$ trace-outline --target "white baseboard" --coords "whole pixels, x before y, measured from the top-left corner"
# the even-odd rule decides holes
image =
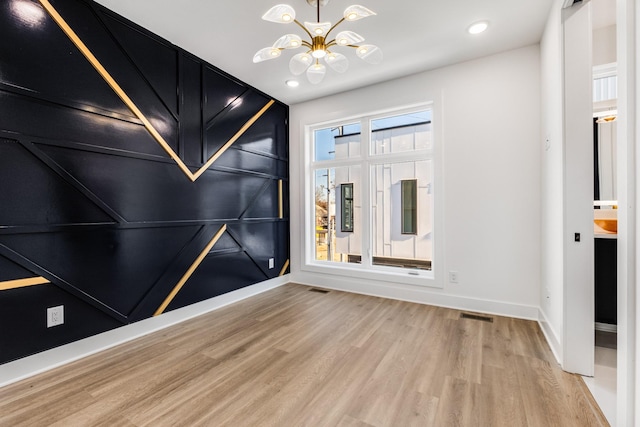
[[[531,306],[498,301],[465,297],[443,293],[440,289],[418,287],[407,285],[401,285],[387,282],[366,280],[314,273],[299,272],[291,275],[291,282],[312,286],[392,299],[431,305],[455,309],[537,321],[539,309],[537,306]]]
[[[557,334],[546,317],[545,313],[540,309],[538,322],[543,333],[555,357],[558,364],[562,365],[562,347],[559,338]]]
[[[218,296],[204,301],[165,313],[160,316],[150,318],[58,347],[1,365],[0,366],[0,387],[4,386],[69,363],[115,346],[176,324],[283,285],[290,281],[288,274]]]

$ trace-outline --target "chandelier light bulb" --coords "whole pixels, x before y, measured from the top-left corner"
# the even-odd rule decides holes
[[[262,17],[263,20],[271,21],[271,22],[287,24],[295,21],[295,10],[291,6],[284,4],[278,4],[267,11]]]
[[[368,50],[366,47],[362,47],[358,49],[358,52],[362,55],[366,54]]]
[[[317,49],[313,51],[312,54],[313,57],[318,59],[323,58],[327,54],[325,50],[323,49]]]
[[[365,18],[371,16],[376,15],[376,13],[365,7],[360,5],[351,5],[344,11],[343,16],[347,21],[354,21]]]

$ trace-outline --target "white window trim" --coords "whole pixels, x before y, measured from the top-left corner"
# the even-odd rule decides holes
[[[304,251],[302,258],[301,270],[312,273],[325,274],[423,287],[444,288],[444,250],[443,235],[444,223],[442,214],[444,201],[443,192],[443,182],[442,120],[439,110],[439,104],[435,101],[357,115],[334,120],[308,124],[304,125],[304,142],[303,146],[304,168],[304,210],[302,243]],[[362,164],[364,160],[371,164],[405,160],[417,160],[416,152],[399,153],[388,156],[371,155],[369,150],[371,134],[370,129],[370,120],[407,113],[430,108],[432,116],[432,149],[419,152],[419,159],[433,159],[433,192],[432,229],[433,259],[431,271],[401,269],[393,267],[372,266],[368,256],[362,256],[363,264],[354,264],[315,260],[315,243],[314,234],[309,230],[315,230],[315,212],[313,208],[315,191],[313,171],[320,165],[326,162],[328,166],[335,168]],[[332,126],[349,124],[361,120],[361,157],[356,159],[344,159],[313,162],[315,148],[313,142],[313,134],[315,130]],[[366,212],[363,207],[361,228],[371,229],[371,211]],[[370,232],[362,232],[362,246],[370,251]],[[362,206],[370,206],[370,191],[361,191]],[[370,172],[362,171],[362,178],[368,182],[362,187],[369,189]]]

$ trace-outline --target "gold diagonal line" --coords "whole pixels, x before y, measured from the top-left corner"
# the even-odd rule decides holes
[[[284,218],[283,217],[283,182],[281,178],[278,182],[278,206],[279,206],[278,210],[279,214],[278,214],[280,219]]]
[[[171,302],[184,285],[199,266],[212,248],[226,230],[227,227],[225,223],[213,237],[207,245],[179,281],[154,314],[155,317],[163,313],[166,308]]]
[[[279,276],[283,276],[285,273],[288,267],[290,262],[289,259],[287,259],[279,274]]]
[[[41,4],[72,42],[80,51],[106,82],[138,119],[142,122],[146,129],[157,142],[176,163],[187,177],[193,182],[199,178],[250,126],[263,115],[266,111],[275,101],[271,100],[255,115],[224,145],[194,174],[189,169],[179,156],[169,145],[135,104],[88,48],[50,3],[49,0],[39,0]]]
[[[194,180],[199,178],[202,174],[207,169],[236,141],[239,137],[243,135],[250,126],[256,121],[274,104],[275,100],[270,100],[263,108],[244,124],[238,132],[230,139],[212,156],[209,159],[194,175]]]
[[[7,281],[0,282],[0,291],[9,290],[25,287],[51,283],[43,277],[33,277],[31,278],[19,279]]]
[[[87,47],[56,10],[47,0],[39,0],[42,5],[69,38],[107,83],[134,114],[141,120],[148,131],[157,141],[167,153],[178,165],[189,178],[193,180],[193,175],[175,152],[171,148],[123,90]]]

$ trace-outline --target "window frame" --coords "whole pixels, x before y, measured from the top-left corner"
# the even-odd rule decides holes
[[[329,274],[360,279],[388,282],[400,285],[410,285],[433,288],[443,288],[445,281],[442,267],[444,264],[442,207],[442,152],[440,138],[440,127],[439,101],[412,104],[404,107],[387,109],[302,125],[304,169],[302,175],[304,179],[303,209],[304,217],[302,236],[303,249],[301,271],[322,274]],[[369,167],[380,163],[426,160],[432,160],[431,182],[433,195],[430,219],[432,230],[432,263],[431,270],[420,270],[372,265],[371,248],[371,211],[365,207],[371,205],[370,183],[371,175]],[[361,164],[363,186],[360,197],[363,208],[361,226],[368,231],[362,237],[363,256],[361,264],[335,262],[315,259],[314,235],[312,231],[315,219],[314,204],[314,175],[316,169],[347,167]],[[431,147],[425,150],[404,152],[381,155],[373,154],[371,139],[371,122],[378,119],[416,112],[425,110],[431,110]],[[361,122],[360,157],[315,161],[314,131],[325,128]]]

